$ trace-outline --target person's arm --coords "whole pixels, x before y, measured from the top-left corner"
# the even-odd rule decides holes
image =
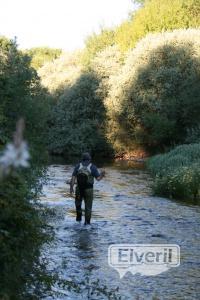
[[[76,165],[72,174],[72,177],[70,181],[70,194],[74,193],[74,185],[76,182],[76,177],[79,166],[80,165]]]
[[[76,178],[77,177],[72,175],[72,177],[70,183],[70,194],[74,193],[74,186]]]
[[[102,170],[99,176],[97,177],[96,178],[97,181],[100,181],[104,176],[105,178],[105,170]]]

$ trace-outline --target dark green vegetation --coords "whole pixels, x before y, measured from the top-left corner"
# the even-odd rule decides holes
[[[104,130],[105,114],[105,108],[97,91],[99,85],[98,78],[91,72],[82,74],[74,85],[64,93],[53,111],[49,137],[50,141],[49,145],[49,149],[57,153],[63,153],[68,156],[72,155],[72,154],[76,156],[88,149],[90,151],[94,152],[105,153],[107,148],[106,146],[107,142],[105,138]]]
[[[12,134],[15,129],[17,120],[22,116],[25,120],[26,126],[25,139],[26,139],[35,146],[44,145],[44,136],[47,116],[48,114],[49,100],[47,91],[41,86],[39,77],[34,69],[30,67],[30,57],[24,54],[17,49],[16,42],[1,37],[0,40],[0,125],[1,129],[0,134],[0,145],[3,145],[12,138]],[[38,132],[42,133],[38,137]]]
[[[45,220],[47,212],[38,204],[36,200],[42,184],[40,177],[44,175],[45,149],[45,133],[48,104],[47,91],[41,87],[39,78],[35,70],[30,67],[30,58],[18,50],[15,41],[11,41],[2,37],[0,39],[0,122],[1,126],[0,139],[1,149],[6,143],[11,140],[17,121],[20,117],[24,118],[26,123],[25,138],[29,143],[29,147],[31,155],[30,168],[26,169],[19,168],[0,178],[0,239],[1,243],[0,262],[1,267],[0,278],[0,299],[30,299],[33,295],[38,296],[44,290],[48,289],[50,280],[45,269],[45,263],[39,259],[41,248],[50,238],[49,230],[46,224]]]
[[[129,19],[116,28],[103,28],[99,34],[93,34],[86,40],[85,49],[81,52],[63,56],[53,62],[58,71],[51,71],[51,63],[38,70],[44,86],[49,89],[54,99],[52,106],[49,123],[49,139],[48,146],[51,153],[67,156],[78,155],[83,151],[88,150],[95,154],[107,157],[134,151],[136,149],[141,149],[153,154],[169,150],[179,144],[197,142],[194,132],[198,130],[200,119],[200,91],[199,87],[200,75],[200,17],[200,1],[186,0],[165,1],[157,0],[137,1],[140,5],[137,11],[130,15]],[[189,132],[193,132],[193,138],[191,141]]]
[[[54,87],[56,91],[49,124],[49,148],[52,153],[63,154],[68,157],[73,154],[78,155],[83,151],[88,150],[99,153],[106,156],[134,150],[139,147],[153,153],[169,149],[175,145],[186,142],[185,138],[189,129],[195,128],[199,125],[200,105],[199,99],[200,95],[199,85],[200,75],[200,43],[200,31],[195,29],[178,30],[168,33],[150,35],[140,41],[134,49],[130,51],[125,59],[117,46],[110,46],[96,55],[90,64],[90,69],[78,68],[78,58],[76,62],[76,67],[65,73],[66,86],[59,91]],[[50,81],[45,77],[45,84],[52,89]]]
[[[49,291],[54,278],[51,278],[46,270],[46,262],[40,259],[41,249],[44,243],[50,242],[50,238],[52,234],[47,226],[45,221],[47,212],[34,200],[40,184],[37,178],[43,174],[29,171],[27,172],[16,172],[8,177],[0,181],[0,236],[1,246],[0,263],[1,267],[0,278],[0,299],[32,299],[33,295],[37,300],[45,290]]]
[[[153,189],[156,195],[164,196],[177,199],[191,200],[195,200],[199,199],[200,195],[200,143],[197,144],[181,145],[167,153],[162,155],[157,155],[150,159],[147,164],[148,168],[152,174],[154,179]]]
[[[129,146],[133,143],[139,144],[154,152],[166,149],[174,145],[184,143],[188,129],[198,126],[200,119],[200,91],[199,87],[200,75],[200,30],[177,30],[170,33],[165,33],[148,36],[139,43],[133,51],[131,51],[120,74],[114,78],[113,83],[108,99],[108,104],[109,112],[114,118],[117,130],[112,132],[111,139],[117,141],[122,145],[124,140],[128,137],[130,141]]]
[[[39,70],[39,74],[45,87],[50,91],[54,99],[49,122],[49,150],[55,154],[62,154],[68,157],[73,154],[78,155],[85,150],[89,150],[93,153],[100,153],[105,156],[127,152],[142,148],[153,153],[169,149],[177,144],[184,143],[186,134],[188,130],[198,126],[200,106],[199,102],[200,92],[198,86],[200,73],[199,64],[200,49],[199,44],[200,35],[198,29],[178,29],[180,28],[199,27],[199,1],[189,1],[178,0],[165,2],[158,0],[147,1],[126,21],[117,28],[109,29],[102,29],[101,33],[91,35],[86,42],[85,49],[81,52],[62,56],[53,62],[52,67],[50,63]],[[129,38],[129,42],[122,38]]]
[[[39,293],[50,287],[51,280],[46,273],[45,266],[39,259],[42,244],[50,239],[51,235],[46,224],[46,211],[36,201],[42,183],[39,179],[44,175],[47,152],[67,157],[80,155],[82,151],[88,151],[98,156],[113,157],[139,148],[154,153],[175,149],[166,154],[156,156],[149,161],[148,166],[155,179],[154,190],[156,194],[177,198],[199,198],[199,190],[200,94],[199,84],[200,80],[200,29],[200,0],[176,0],[170,1],[150,0],[137,2],[142,4],[139,9],[117,28],[103,29],[100,34],[94,34],[87,39],[85,49],[79,52],[62,54],[59,49],[37,48],[24,52],[18,51],[16,42],[0,37],[0,148],[4,148],[5,144],[11,140],[18,119],[23,116],[26,125],[24,137],[28,142],[31,156],[30,168],[14,170],[8,177],[0,179],[0,224],[0,237],[2,248],[0,256],[1,271],[0,286],[1,297],[15,299],[25,299],[28,292],[34,294],[36,286]]]

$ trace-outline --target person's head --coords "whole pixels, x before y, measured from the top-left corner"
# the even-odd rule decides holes
[[[87,152],[86,152],[82,154],[82,161],[91,161],[91,157],[89,153]]]

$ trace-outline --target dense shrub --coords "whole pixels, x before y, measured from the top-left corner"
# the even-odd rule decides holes
[[[186,143],[200,143],[200,124],[198,124],[194,127],[188,128],[185,140]]]
[[[98,90],[98,94],[100,97],[102,101],[102,103],[104,103],[111,87],[110,83],[110,79],[111,77],[119,72],[124,61],[124,57],[118,47],[116,45],[114,46],[110,46],[106,48],[101,52],[99,52],[91,62],[91,66],[90,66],[92,71],[98,79],[98,86],[99,84]]]
[[[81,61],[83,65],[89,67],[92,60],[96,55],[98,53],[102,51],[109,46],[118,45],[124,53],[129,50],[135,47],[136,43],[150,33],[169,31],[176,29],[199,28],[200,24],[200,0],[171,0],[167,1],[159,0],[135,0],[134,2],[138,4],[143,4],[137,10],[132,13],[128,19],[118,26],[112,29],[102,29],[99,34],[93,34],[86,39],[85,48],[82,54]]]
[[[97,151],[100,155],[103,152],[108,151],[108,147],[104,137],[104,132],[105,110],[100,96],[98,92],[99,82],[94,73],[91,72],[87,73],[83,73],[76,82],[70,89],[66,89],[60,98],[58,103],[54,106],[52,115],[49,139],[49,148],[51,152],[68,156],[75,155],[80,155],[82,152],[87,150],[93,153]]]
[[[42,68],[39,72],[42,77],[42,81],[47,83],[46,86],[57,88],[56,92],[54,92],[55,102],[52,108],[52,113],[50,121],[49,140],[50,145],[49,148],[51,152],[69,155],[76,155],[85,150],[89,150],[100,155],[107,153],[108,155],[111,150],[105,137],[105,128],[106,114],[104,104],[104,100],[108,93],[109,87],[109,78],[119,70],[123,60],[121,52],[116,46],[110,46],[103,51],[97,54],[95,58],[91,62],[90,71],[83,70],[76,62],[72,65],[73,59],[68,66],[67,61],[62,57],[54,63],[58,63],[52,76],[50,72],[45,75],[46,66]],[[53,77],[56,77],[58,81],[53,80],[54,86],[50,84]],[[61,63],[61,58],[64,61]]]
[[[0,129],[0,145],[6,143],[12,135],[17,121],[20,117],[24,117],[26,124],[26,129],[25,136],[29,141],[30,144],[39,147],[44,145],[45,140],[46,122],[49,110],[48,92],[41,87],[39,78],[35,70],[30,67],[30,57],[24,54],[17,49],[16,41],[9,40],[3,37],[0,37]],[[41,135],[37,135],[39,131]]]
[[[37,48],[32,48],[28,50],[24,51],[31,57],[31,66],[37,70],[42,67],[42,66],[48,62],[52,61],[57,58],[61,55],[62,51],[61,49],[57,49],[45,47],[35,47]]]
[[[182,145],[177,147],[169,152],[165,154],[156,155],[147,162],[147,166],[153,176],[154,180],[153,189],[155,194],[174,198],[189,199],[195,199],[200,197],[200,144],[190,144],[188,145]]]
[[[23,172],[15,172],[4,179],[0,181],[0,236],[1,246],[0,263],[1,267],[0,276],[0,299],[26,299],[33,294],[31,293],[40,295],[43,291],[49,288],[50,290],[50,277],[45,268],[45,262],[40,261],[41,248],[45,242],[49,241],[50,236],[48,233],[49,231],[46,225],[44,216],[45,214],[44,208],[34,201],[34,198],[39,187],[36,177],[34,179],[31,171],[27,171],[25,175]],[[36,181],[30,183],[29,176]],[[30,192],[32,186],[36,187]]]
[[[47,92],[41,87],[39,79],[35,70],[30,67],[30,57],[29,57],[17,49],[16,41],[9,40],[0,36],[0,147],[4,148],[5,143],[11,140],[18,119],[22,117],[26,120],[25,139],[29,141],[29,150],[31,154],[30,168],[24,170],[20,169],[16,170],[12,165],[12,161],[16,166],[17,160],[21,160],[18,151],[20,147],[19,141],[16,142],[18,148],[17,153],[11,145],[7,146],[7,154],[5,154],[5,162],[0,153],[0,239],[1,243],[0,264],[1,268],[0,273],[0,299],[31,299],[35,294],[39,295],[40,291],[49,287],[49,278],[45,269],[45,265],[40,259],[41,246],[48,240],[49,236],[46,230],[47,229],[46,222],[44,217],[45,211],[36,201],[38,194],[41,189],[42,180],[40,178],[44,175],[45,171],[44,161],[46,156],[45,151],[45,134],[47,127],[47,119],[49,111]],[[6,164],[10,165],[8,173],[4,174],[3,170],[6,168]]]
[[[149,33],[158,32],[162,32],[182,28],[199,28],[200,24],[200,0],[170,0],[166,1],[160,0],[149,0],[145,1],[144,6],[132,14],[131,18],[123,23],[116,29],[115,34],[115,41],[120,47],[124,51],[133,48],[140,39],[144,37]]]
[[[81,102],[79,109],[86,105],[85,96],[85,89],[83,89],[83,97],[78,86],[85,74],[91,73],[94,80],[87,84],[88,90],[94,90],[104,108],[104,121],[101,125],[101,138],[105,134],[103,141],[109,142],[116,152],[131,151],[144,146],[149,149],[163,150],[185,141],[185,137],[190,129],[198,127],[199,117],[199,91],[198,87],[199,73],[199,31],[193,29],[163,33],[166,31],[180,28],[199,27],[199,16],[200,2],[192,0],[177,0],[173,1],[149,0],[135,2],[143,4],[131,17],[117,28],[111,29],[102,29],[99,34],[93,34],[87,38],[83,52],[62,55],[59,59],[46,65],[38,71],[44,85],[55,98],[49,123],[50,130],[49,135],[50,150],[57,153],[74,152],[76,142],[70,143],[67,151],[67,143],[75,136],[70,134],[70,128],[74,129],[74,120],[68,115],[79,116],[82,123],[87,124],[87,130],[79,130],[85,141],[81,148],[85,148],[87,143],[87,133],[89,124],[87,114],[76,111],[77,105],[70,103],[70,101]],[[140,39],[150,32],[163,32],[157,35],[150,35],[137,44]],[[87,148],[97,149],[94,143],[89,139]],[[126,50],[131,49],[136,46],[136,48],[131,50],[127,58]],[[120,67],[124,64],[125,59],[125,65],[121,70]],[[73,90],[73,97],[70,96]]]
[[[95,34],[95,33],[88,37],[85,42],[85,47],[81,56],[81,62],[84,66],[89,67],[91,62],[93,59],[97,54],[98,53],[102,51],[109,46],[110,46],[114,45],[115,41],[114,39],[115,35],[115,34],[114,30],[110,29],[102,29],[100,33],[99,34]]]
[[[57,97],[62,94],[64,90],[72,86],[76,81],[81,74],[82,67],[79,62],[80,60],[80,54],[79,52],[75,52],[73,53],[64,53],[58,58],[51,62],[46,63],[43,67],[38,70],[38,73],[41,79],[41,82],[44,87],[48,89],[49,92],[55,96],[55,102],[57,98]]]
[[[199,87],[200,73],[200,30],[176,30],[172,32],[152,35],[148,36],[139,42],[134,50],[131,51],[120,73],[112,78],[112,87],[107,102],[107,107],[110,118],[116,125],[112,131],[111,140],[116,143],[123,144],[127,147],[127,141],[129,146],[139,143],[158,150],[179,143],[183,143],[188,129],[197,126],[200,121],[200,91]]]

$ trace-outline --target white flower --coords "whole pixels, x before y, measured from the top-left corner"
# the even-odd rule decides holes
[[[11,167],[17,168],[20,167],[27,167],[29,166],[29,162],[28,161],[30,157],[27,144],[23,141],[17,147],[13,144],[11,144],[11,143],[7,145],[3,153],[0,157],[0,165],[5,171],[5,169],[9,169]]]

